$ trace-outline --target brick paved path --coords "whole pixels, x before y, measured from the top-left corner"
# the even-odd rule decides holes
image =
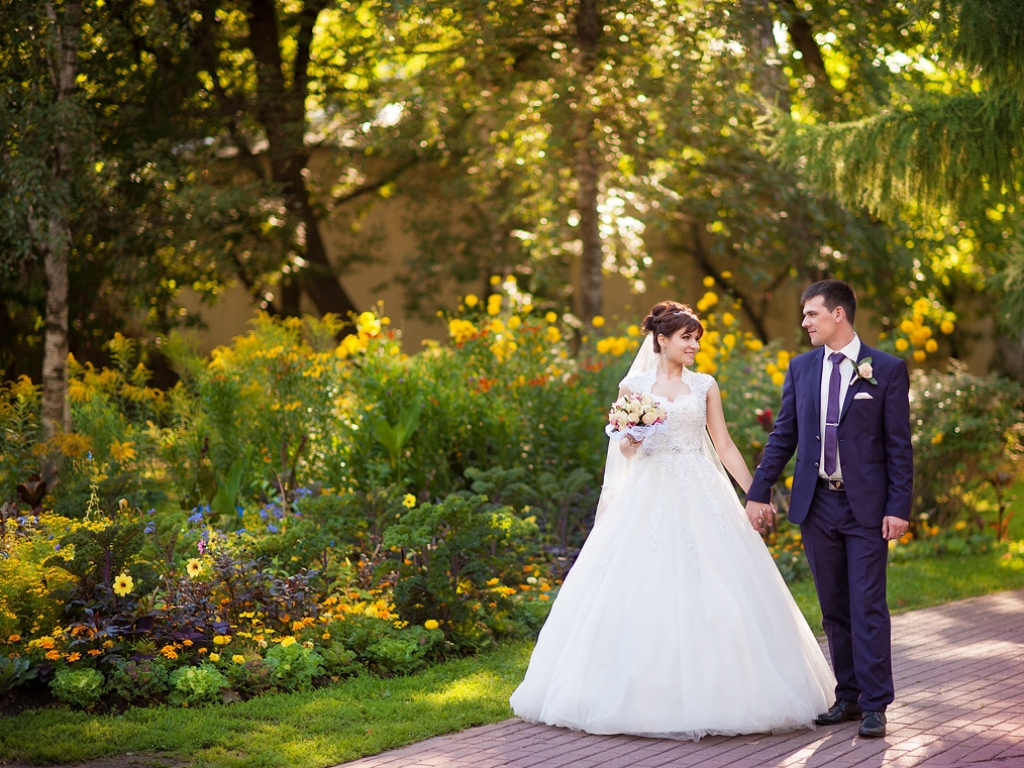
[[[701,766],[723,768],[802,767],[806,766],[924,768],[1024,768],[1024,592],[1016,590],[893,616],[894,662],[897,702],[888,709],[889,736],[876,740],[858,738],[856,722],[785,734],[726,738],[714,737],[685,742],[624,736],[595,736],[553,727],[524,724],[518,718],[437,738],[347,764],[344,768],[606,768]]]

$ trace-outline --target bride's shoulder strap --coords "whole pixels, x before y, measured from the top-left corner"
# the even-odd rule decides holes
[[[699,372],[692,372],[691,382],[692,381],[691,387],[702,397],[705,397],[715,382],[714,377],[710,374]]]

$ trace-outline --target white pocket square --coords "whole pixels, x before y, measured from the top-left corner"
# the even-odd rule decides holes
[[[874,398],[870,393],[864,392],[855,393],[854,400],[871,400]]]

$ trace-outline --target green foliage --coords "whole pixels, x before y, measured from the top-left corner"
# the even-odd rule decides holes
[[[510,587],[494,590],[498,582],[512,576],[531,547],[530,539],[536,532],[536,525],[520,517],[509,507],[493,509],[484,496],[459,492],[448,496],[440,504],[424,503],[411,510],[385,532],[384,546],[401,552],[402,560],[395,566],[388,562],[383,568],[395,567],[398,577],[394,592],[396,603],[403,618],[411,623],[420,624],[430,619],[438,620],[456,646],[479,647],[488,643],[493,635],[508,634],[513,630],[507,619],[510,609],[508,597],[517,590]]]
[[[1000,488],[1012,480],[1020,468],[1024,452],[1021,443],[1024,431],[1021,409],[1024,404],[1024,391],[1020,384],[998,376],[981,377],[970,374],[963,365],[951,361],[948,373],[914,371],[911,382],[913,435],[915,454],[915,514],[925,514],[930,525],[946,528],[961,518],[971,519],[993,508]]]
[[[31,473],[37,471],[38,459],[32,454],[32,447],[41,440],[43,434],[40,419],[40,390],[26,376],[16,381],[7,381],[0,385],[0,455],[0,502],[16,499],[16,486],[27,479]]]
[[[59,668],[50,683],[50,690],[58,699],[74,707],[85,709],[90,709],[100,701],[104,692],[105,684],[105,678],[99,670],[88,668],[73,669],[67,668]]]
[[[117,522],[101,527],[82,527],[63,536],[60,540],[61,548],[72,548],[75,557],[69,559],[58,554],[51,557],[45,565],[65,570],[76,579],[66,597],[68,609],[73,610],[76,618],[80,617],[82,608],[101,606],[104,613],[120,614],[116,604],[120,598],[112,590],[114,579],[121,573],[134,570],[136,579],[144,585],[135,592],[143,593],[155,587],[155,576],[151,565],[135,563],[144,545],[144,524],[140,522]]]
[[[168,683],[171,690],[169,698],[169,702],[174,705],[189,706],[218,703],[221,698],[221,690],[228,686],[228,681],[220,671],[211,663],[203,663],[198,666],[186,666],[175,670],[169,675]]]
[[[270,677],[282,690],[310,690],[314,678],[322,674],[322,657],[313,650],[293,641],[291,644],[281,643],[269,649],[263,659],[270,671]]]
[[[129,703],[147,703],[160,700],[168,690],[168,681],[169,675],[166,665],[157,659],[116,659],[109,674],[108,686],[110,693]]]
[[[33,667],[28,660],[19,656],[9,657],[0,655],[0,695],[6,695],[18,686],[37,677],[38,669]]]

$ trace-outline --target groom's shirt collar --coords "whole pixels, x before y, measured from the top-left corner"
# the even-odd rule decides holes
[[[842,348],[837,350],[831,348],[827,345],[824,345],[824,351],[826,361],[833,352],[840,352],[855,365],[859,357],[862,344],[858,336],[855,334],[851,342]]]

